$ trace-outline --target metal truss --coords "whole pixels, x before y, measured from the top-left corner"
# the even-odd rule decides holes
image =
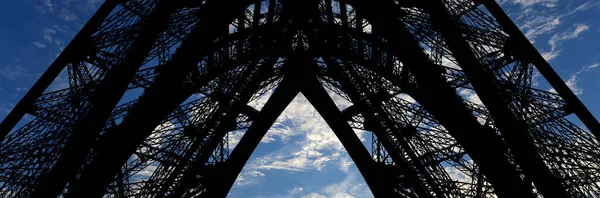
[[[600,125],[493,0],[439,0],[435,1],[357,0],[187,0],[177,1],[155,0],[107,0],[69,45],[0,125],[0,197],[225,197],[252,153],[275,120],[298,93],[303,93],[341,140],[375,197],[600,197],[599,150]],[[553,93],[534,88],[533,75],[538,71],[557,92]],[[352,106],[339,110],[327,94],[328,90],[352,102]],[[61,73],[68,75],[68,86],[58,90],[46,90]],[[272,91],[271,96],[260,110],[250,107],[248,103]],[[355,134],[353,129],[369,131],[373,138],[366,147]],[[236,146],[229,145],[229,133],[240,130],[245,134]],[[580,126],[573,123],[573,114],[584,124]],[[34,118],[19,123],[27,113]],[[467,97],[464,93],[476,93],[477,99]]]

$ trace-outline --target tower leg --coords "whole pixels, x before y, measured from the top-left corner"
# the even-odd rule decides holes
[[[494,121],[515,157],[517,162],[523,169],[526,176],[533,181],[539,191],[546,197],[567,197],[567,193],[560,181],[549,169],[538,152],[529,133],[528,127],[524,120],[519,119],[512,110],[511,106],[508,102],[511,100],[506,92],[499,87],[498,81],[492,73],[487,69],[486,65],[481,64],[462,35],[462,30],[457,26],[448,13],[443,2],[431,2],[424,6],[426,11],[430,14],[433,26],[440,31],[452,54],[460,65],[474,89],[491,114]]]
[[[564,100],[566,101],[568,109],[574,113],[590,131],[600,142],[600,124],[598,121],[560,77],[517,27],[508,16],[494,0],[480,0],[490,13],[510,36],[516,43],[514,50],[518,51],[514,54],[521,54],[525,60],[526,59],[533,63],[541,74]]]
[[[17,104],[14,108],[0,124],[0,144],[15,126],[32,107],[35,102],[51,84],[58,75],[59,75],[69,62],[75,59],[82,59],[85,54],[84,52],[91,48],[87,44],[93,35],[117,5],[118,0],[107,0],[91,18],[64,50],[56,59],[33,86]]]

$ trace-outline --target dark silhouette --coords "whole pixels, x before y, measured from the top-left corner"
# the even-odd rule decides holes
[[[429,1],[353,0],[107,0],[80,32],[0,125],[0,196],[5,197],[222,197],[226,196],[244,165],[271,125],[297,94],[302,93],[323,117],[347,150],[376,197],[547,197],[589,197],[600,193],[599,150],[600,126],[598,122],[493,0],[433,0]],[[45,92],[63,69],[69,76],[69,87],[57,91]],[[532,88],[532,78],[536,69],[558,93]],[[373,134],[372,148],[366,149],[352,129],[368,130]],[[229,149],[227,133],[246,128],[245,134],[235,149]],[[328,90],[338,94],[352,102],[352,106],[340,111],[328,94]],[[248,102],[270,90],[273,94],[260,110],[248,106]],[[132,178],[141,170],[151,166],[158,167],[148,179]],[[574,113],[589,131],[580,128],[565,118]],[[139,98],[123,97],[126,92],[135,89],[144,89]],[[33,115],[33,119],[13,130],[25,114]],[[456,171],[463,173],[464,178],[452,178]]]

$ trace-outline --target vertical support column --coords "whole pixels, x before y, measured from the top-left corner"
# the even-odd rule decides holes
[[[0,124],[0,145],[4,139],[22,118],[25,114],[32,106],[37,99],[38,99],[65,67],[69,63],[75,59],[79,59],[84,58],[89,49],[88,42],[90,41],[91,37],[98,29],[111,12],[118,4],[118,0],[107,0],[98,10],[68,45],[65,49],[56,59],[33,86],[17,104],[13,110],[8,115]]]
[[[577,97],[573,92],[564,82],[543,57],[528,40],[497,3],[493,0],[480,0],[490,13],[497,21],[501,25],[505,32],[509,34],[511,39],[516,43],[514,50],[517,51],[516,54],[522,54],[526,60],[527,59],[533,63],[541,74],[547,79],[550,84],[565,101],[567,103],[567,107],[575,113],[575,114],[589,130],[593,133],[596,138],[600,141],[600,124],[596,118],[592,114]]]

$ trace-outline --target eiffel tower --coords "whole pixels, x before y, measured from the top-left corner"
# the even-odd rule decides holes
[[[376,197],[558,197],[600,197],[600,124],[530,43],[495,1],[489,0],[107,0],[0,125],[0,197],[225,197],[248,159],[272,124],[297,94],[302,93],[334,131]],[[68,77],[68,86],[51,92],[46,90],[63,71]],[[533,77],[538,72],[557,92],[535,89]],[[365,147],[353,129],[367,130],[373,137],[371,148]],[[228,134],[236,129],[245,131],[238,145],[229,149]],[[328,94],[338,95],[353,103],[349,108],[339,109]],[[259,110],[247,104],[272,91],[267,102]],[[137,173],[150,166],[158,167],[147,179],[134,179]],[[448,168],[458,169],[467,179],[458,180],[450,177]],[[466,90],[476,93],[479,100],[471,100],[463,95]],[[139,97],[126,97],[134,90],[143,90]]]

